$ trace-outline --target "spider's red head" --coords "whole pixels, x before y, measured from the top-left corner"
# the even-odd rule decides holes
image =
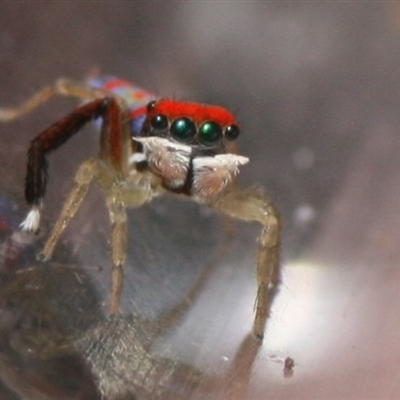
[[[207,148],[215,148],[224,147],[227,141],[233,141],[239,136],[240,131],[236,121],[232,114],[222,107],[193,103],[180,102],[166,99],[162,99],[158,101],[153,101],[148,104],[146,118],[142,131],[142,136],[157,136],[167,138],[180,143]]]

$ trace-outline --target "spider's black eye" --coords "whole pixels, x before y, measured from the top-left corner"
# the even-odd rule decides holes
[[[156,115],[151,119],[150,124],[152,128],[159,131],[162,130],[166,130],[168,126],[168,121],[167,117],[161,114],[157,114],[159,115]]]
[[[225,129],[225,135],[228,140],[235,140],[240,134],[240,130],[238,126],[233,124],[228,126]]]
[[[151,101],[147,104],[147,111],[149,111],[153,110],[155,106],[157,101],[155,100]]]
[[[219,124],[211,121],[206,121],[208,122],[203,123],[200,128],[199,131],[199,139],[201,143],[207,146],[213,146],[217,144],[221,141],[223,134],[222,135],[222,130]]]
[[[192,140],[196,133],[196,127],[193,121],[188,118],[177,118],[172,124],[170,129],[171,135],[174,139],[180,142],[188,143]]]

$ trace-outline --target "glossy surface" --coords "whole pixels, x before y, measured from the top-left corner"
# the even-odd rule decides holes
[[[0,394],[2,399],[99,399],[91,370],[104,386],[118,379],[98,368],[105,353],[111,349],[110,363],[120,362],[118,390],[133,391],[148,399],[147,387],[137,371],[127,370],[133,359],[154,366],[149,385],[160,382],[157,371],[169,382],[164,399],[357,399],[395,399],[399,398],[400,264],[399,244],[400,166],[399,150],[400,104],[400,10],[395,3],[186,3],[162,3],[106,5],[65,3],[22,5],[0,4],[0,105],[15,104],[58,76],[82,77],[96,64],[104,71],[128,78],[158,94],[222,105],[235,111],[241,126],[240,153],[251,158],[241,173],[240,186],[263,185],[281,208],[284,220],[282,285],[276,297],[262,347],[247,335],[251,328],[255,289],[255,241],[259,227],[243,224],[227,225],[236,235],[226,240],[224,220],[193,204],[163,199],[130,214],[130,248],[124,293],[125,323],[112,324],[124,340],[115,342],[102,315],[109,279],[108,219],[99,191],[94,188],[68,231],[51,264],[35,267],[34,255],[44,237],[11,236],[17,221],[24,216],[23,188],[25,153],[31,137],[66,113],[77,103],[59,99],[19,122],[0,126],[0,232],[2,241]],[[50,158],[50,178],[43,236],[57,215],[78,163],[98,151],[98,138],[90,128]],[[284,367],[286,357],[294,359],[293,368]],[[138,380],[123,380],[125,372]],[[87,351],[95,343],[100,352]],[[41,320],[40,329],[31,322]]]

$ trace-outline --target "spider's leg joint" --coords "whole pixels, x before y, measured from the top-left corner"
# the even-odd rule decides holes
[[[234,218],[249,221],[258,221],[262,226],[262,230],[258,240],[257,273],[257,283],[258,287],[255,305],[255,316],[253,328],[253,333],[255,337],[261,340],[263,339],[266,322],[270,312],[272,301],[280,281],[280,238],[281,224],[278,210],[267,196],[249,190],[245,191],[239,191],[235,190],[227,193],[216,201],[213,205],[217,209]]]

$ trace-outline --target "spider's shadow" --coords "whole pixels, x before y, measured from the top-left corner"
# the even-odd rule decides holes
[[[203,398],[211,393],[213,398],[223,398],[240,399],[244,397],[250,380],[250,371],[260,346],[259,342],[249,335],[242,343],[231,365],[230,371],[223,378],[210,376],[192,367],[176,361],[158,357],[151,352],[154,341],[179,323],[202,291],[216,262],[214,258],[180,303],[152,323],[138,315],[110,317],[104,315],[102,302],[93,287],[90,280],[80,267],[51,263],[38,264],[15,271],[2,271],[0,302],[2,309],[13,316],[10,329],[3,329],[4,352],[12,364],[21,366],[16,382],[23,382],[33,367],[41,373],[38,382],[45,380],[56,393],[63,389],[61,382],[70,371],[75,372],[66,381],[73,382],[83,399],[90,398],[120,399],[147,398],[158,399]],[[25,385],[27,398],[35,385],[32,381],[32,387]],[[226,246],[216,255],[217,259],[223,256]],[[70,399],[67,395],[63,397],[58,394],[55,398]],[[53,379],[58,373],[60,379]]]

